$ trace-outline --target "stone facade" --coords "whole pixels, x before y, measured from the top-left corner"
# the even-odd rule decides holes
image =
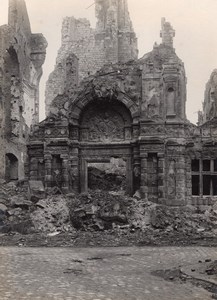
[[[78,65],[79,69],[79,82],[86,77],[93,74],[106,64],[110,63],[125,62],[136,59],[138,54],[137,43],[137,39],[133,29],[128,10],[127,0],[96,0],[95,2],[97,22],[95,29],[92,29],[88,20],[84,19],[76,19],[73,17],[67,17],[63,20],[62,29],[62,44],[58,54],[55,69],[50,75],[47,82],[45,95],[46,101],[46,114],[48,115],[50,111],[50,107],[53,100],[56,96],[64,93],[66,78],[65,70],[66,58],[71,54],[76,55],[79,61]]]
[[[28,179],[43,181],[47,190],[57,186],[67,193],[71,191],[84,192],[88,191],[88,164],[109,162],[113,158],[122,158],[126,164],[127,193],[132,194],[139,189],[145,199],[162,204],[177,206],[190,205],[208,205],[217,200],[217,109],[215,105],[216,101],[216,70],[212,75],[207,87],[204,105],[204,110],[200,115],[199,126],[191,124],[186,117],[186,77],[183,63],[177,56],[173,47],[173,40],[175,32],[170,23],[162,19],[161,37],[163,42],[159,45],[155,44],[152,51],[138,59],[124,61],[114,60],[114,64],[109,63],[105,65],[95,73],[88,76],[80,75],[78,53],[68,53],[61,68],[64,79],[60,85],[62,89],[52,102],[49,115],[44,121],[34,127],[28,147],[28,160],[26,164],[26,175]],[[108,1],[107,11],[113,11],[115,1]],[[105,23],[98,21],[97,30],[101,30]],[[96,1],[97,5],[105,1]],[[79,84],[79,77],[84,78]]]
[[[42,34],[32,34],[26,7],[24,0],[9,0],[9,12],[8,25],[4,25],[0,27],[0,146],[0,178],[4,178],[8,180],[24,179],[24,162],[26,154],[26,144],[29,131],[31,126],[39,122],[39,83],[42,73],[42,68],[45,58],[47,43]]]

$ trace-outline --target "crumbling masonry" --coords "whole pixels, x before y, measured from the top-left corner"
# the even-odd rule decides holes
[[[0,178],[4,178],[10,180],[24,179],[24,161],[26,157],[26,144],[30,126],[39,122],[39,83],[42,73],[42,65],[45,59],[45,54],[47,43],[42,34],[32,34],[24,0],[9,0],[9,12],[8,25],[4,25],[0,27]]]
[[[113,158],[122,158],[126,163],[127,191],[130,195],[139,190],[144,198],[162,204],[179,206],[189,204],[195,205],[210,204],[217,198],[217,118],[216,70],[212,75],[208,84],[204,104],[204,112],[200,114],[200,126],[195,126],[186,119],[186,77],[183,63],[177,56],[173,47],[175,32],[170,24],[163,18],[161,33],[162,41],[160,45],[155,44],[153,50],[137,60],[136,38],[131,25],[126,0],[96,0],[96,10],[98,19],[96,30],[92,30],[86,20],[76,20],[72,18],[66,18],[63,23],[62,46],[58,54],[57,64],[47,83],[46,100],[48,117],[34,128],[28,147],[28,160],[26,166],[26,176],[32,180],[42,180],[48,190],[57,185],[66,193],[71,191],[86,192],[88,188],[88,164],[108,162]]]

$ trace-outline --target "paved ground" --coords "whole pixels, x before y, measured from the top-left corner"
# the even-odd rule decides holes
[[[169,247],[155,248],[151,247],[139,248],[84,248],[80,249],[76,248],[30,248],[0,247],[0,300],[6,300],[10,299],[17,300],[21,299],[32,300],[47,300],[51,299],[60,300],[157,300],[190,300],[197,299],[205,300],[212,299],[211,294],[201,288],[193,286],[189,283],[183,284],[163,280],[162,278],[151,275],[152,270],[167,269],[198,263],[198,260],[213,259],[217,259],[217,248],[187,247],[182,248],[176,247]]]

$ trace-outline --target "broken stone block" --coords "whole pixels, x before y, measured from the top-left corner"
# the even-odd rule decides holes
[[[22,209],[18,207],[19,208],[12,209],[8,211],[8,215],[11,216],[18,216],[22,213]]]
[[[29,209],[29,206],[33,205],[31,204],[33,203],[27,200],[23,197],[18,196],[14,196],[12,197],[11,198],[11,206],[14,207],[18,207],[24,209]]]
[[[38,201],[38,203],[36,205],[41,208],[43,209],[46,208],[47,205],[45,201],[43,200],[42,200]]]
[[[4,212],[4,213],[8,210],[7,206],[1,203],[0,204],[0,211]]]
[[[31,180],[29,181],[28,192],[28,199],[33,202],[36,203],[41,199],[45,198],[45,191],[44,186],[42,182],[43,181],[39,181]]]
[[[135,194],[134,193],[133,198],[140,199],[142,198],[141,194],[139,190],[137,190]]]

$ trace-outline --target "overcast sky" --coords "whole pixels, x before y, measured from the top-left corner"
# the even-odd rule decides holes
[[[187,88],[187,115],[189,120],[193,122],[197,122],[197,112],[201,107],[204,96],[205,85],[208,80],[213,69],[217,68],[217,0],[128,0],[130,13],[134,28],[138,38],[140,57],[152,50],[155,41],[159,43],[161,40],[159,35],[161,24],[161,17],[165,17],[172,25],[176,32],[176,36],[174,40],[174,46],[178,55],[184,61],[188,81]],[[95,9],[94,5],[87,9],[90,5],[94,3],[94,0],[26,0],[27,7],[31,23],[32,33],[42,32],[48,41],[47,58],[43,67],[44,71],[40,87],[41,100],[40,111],[40,119],[44,118],[44,95],[45,83],[50,73],[54,68],[57,52],[60,46],[61,38],[61,25],[62,21],[65,16],[85,17],[89,19],[92,25],[95,26]],[[8,0],[0,0],[0,25],[7,23]]]

